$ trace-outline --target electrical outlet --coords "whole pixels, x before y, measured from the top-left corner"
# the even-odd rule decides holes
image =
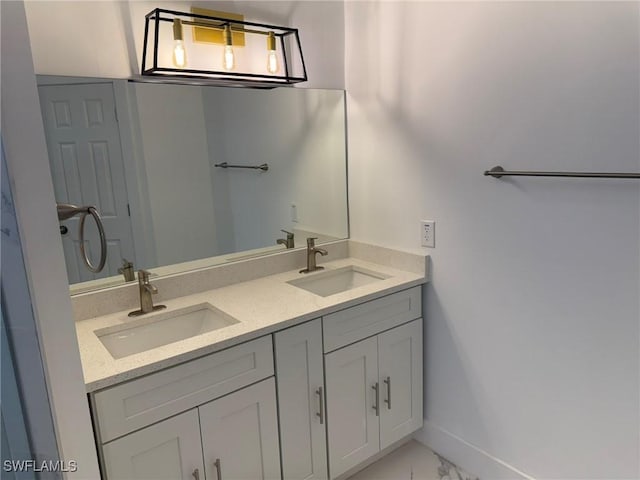
[[[291,220],[293,223],[297,223],[298,222],[298,218],[297,205],[294,203],[293,202],[290,206]]]
[[[435,221],[420,221],[421,233],[421,246],[426,247],[435,248]]]

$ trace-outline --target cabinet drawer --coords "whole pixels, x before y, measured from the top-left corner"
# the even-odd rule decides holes
[[[421,317],[421,287],[417,286],[410,289],[399,292],[352,307],[323,317],[323,327],[324,353],[329,352],[409,321]]]
[[[272,375],[274,371],[272,340],[270,335],[261,338],[119,385],[99,392],[94,395],[95,416],[101,441],[103,443],[221,396]]]

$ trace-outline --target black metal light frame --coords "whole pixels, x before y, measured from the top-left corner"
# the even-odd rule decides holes
[[[205,84],[262,88],[272,88],[307,81],[307,73],[298,33],[298,29],[286,27],[231,19],[227,18],[157,8],[145,15],[145,24],[144,41],[141,72],[141,78],[133,80],[154,82],[171,83]],[[204,26],[208,28],[223,28],[227,25],[234,31],[265,35],[272,31],[280,43],[282,52],[284,75],[264,74],[180,68],[159,67],[158,62],[158,50],[160,26],[160,22],[173,22],[176,18],[181,19],[186,25]],[[301,64],[302,76],[291,75],[290,56],[285,43],[289,38],[294,45],[291,49],[297,48]],[[148,50],[151,45],[151,65],[147,66]],[[149,39],[153,28],[153,42]]]

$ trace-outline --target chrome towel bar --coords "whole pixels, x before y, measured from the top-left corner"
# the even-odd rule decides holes
[[[260,165],[256,166],[233,165],[231,165],[226,162],[222,162],[224,163],[215,164],[214,167],[225,168],[231,168],[252,169],[258,169],[264,171],[268,171],[269,167],[267,163],[264,163]]]
[[[605,172],[556,172],[534,171],[509,171],[505,170],[500,166],[496,166],[484,172],[484,176],[491,176],[495,178],[500,178],[504,176],[523,176],[546,177],[562,177],[585,178],[611,178],[634,179],[640,179],[640,173],[627,173]]]

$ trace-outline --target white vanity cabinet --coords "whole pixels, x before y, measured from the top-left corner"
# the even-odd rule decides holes
[[[90,398],[103,475],[109,480],[151,479],[156,480],[322,480],[341,478],[380,452],[400,441],[422,426],[422,342],[421,287],[417,286],[370,300],[199,358],[91,393]]]
[[[102,445],[102,468],[107,480],[162,479],[207,480],[275,480],[281,478],[272,337],[268,335],[252,341],[94,393],[91,400],[97,439]]]
[[[198,480],[213,479],[217,480],[234,479],[276,480],[281,479],[275,390],[273,377],[128,435],[104,445],[103,451],[107,480],[151,479],[156,480]]]
[[[358,332],[382,331],[377,334],[325,354],[326,400],[330,479],[338,477],[382,450],[422,427],[422,328],[420,290],[416,288],[387,296],[328,316],[324,319],[325,351],[327,347],[327,337],[331,338],[330,347],[340,344],[339,337],[331,331],[332,325],[336,325],[350,341],[361,337]],[[385,330],[394,324],[398,326]]]
[[[282,450],[282,471],[284,480],[322,480],[327,478],[326,430],[325,399],[321,319],[317,319],[279,332],[274,335],[275,346],[276,374],[278,393],[281,444]]]

